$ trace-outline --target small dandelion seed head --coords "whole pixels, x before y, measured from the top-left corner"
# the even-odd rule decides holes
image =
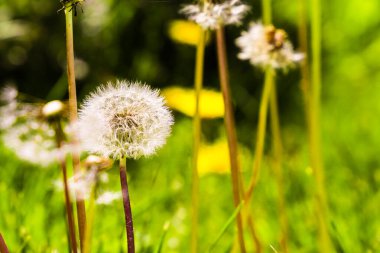
[[[115,159],[120,159],[120,157],[137,158],[154,154],[159,147],[163,146],[170,132],[171,125],[173,124],[173,118],[169,110],[164,104],[163,98],[159,95],[158,90],[151,90],[148,86],[137,82],[133,83],[125,81],[118,81],[115,86],[111,83],[101,87],[87,98],[79,113],[78,129],[83,148],[91,153]]]
[[[236,41],[237,46],[241,48],[241,52],[238,54],[238,58],[244,60],[249,60],[252,65],[264,68],[271,67],[275,69],[286,69],[295,65],[295,63],[299,62],[304,58],[304,54],[300,53],[295,53],[292,45],[288,39],[287,34],[283,29],[277,29],[271,25],[265,26],[260,23],[252,23],[247,31],[242,32],[242,34]]]
[[[196,4],[185,5],[179,12],[187,15],[188,19],[193,21],[199,25],[204,29],[209,29],[213,30],[217,29],[221,25],[240,25],[242,20],[244,16],[250,9],[250,7],[246,5],[241,3],[240,0],[228,0],[223,3],[219,4],[213,3],[206,1],[202,3]]]

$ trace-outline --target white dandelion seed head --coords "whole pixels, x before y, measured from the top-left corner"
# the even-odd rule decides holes
[[[166,140],[170,133],[173,118],[169,110],[164,104],[164,100],[159,94],[158,90],[152,90],[148,86],[138,82],[132,83],[125,81],[118,81],[115,86],[111,83],[100,87],[85,100],[84,104],[79,113],[78,129],[83,148],[91,153],[115,159],[120,159],[120,157],[137,158],[154,154],[157,149],[165,144]]]
[[[281,29],[277,29],[272,26],[265,26],[260,23],[251,23],[248,31],[244,31],[240,37],[236,39],[237,46],[241,48],[241,52],[238,54],[238,58],[244,60],[249,60],[252,65],[264,68],[271,67],[275,69],[286,69],[295,65],[295,63],[299,62],[304,58],[304,54],[295,52],[291,43],[287,38],[287,35],[285,31]]]
[[[107,191],[103,193],[96,199],[96,204],[103,205],[108,205],[112,203],[112,202],[121,198],[122,197],[121,192],[115,192]]]
[[[58,152],[57,151],[54,139],[54,134],[46,123],[33,120],[28,121],[30,122],[14,125],[3,132],[2,137],[3,142],[21,159],[29,162],[35,164],[46,166],[52,163],[56,162]]]
[[[193,21],[199,25],[204,29],[209,29],[213,30],[218,28],[221,25],[240,25],[242,20],[244,16],[250,9],[250,7],[246,5],[241,3],[240,0],[228,0],[223,3],[219,4],[213,3],[207,1],[202,3],[196,4],[185,5],[179,12],[187,15],[188,19]]]

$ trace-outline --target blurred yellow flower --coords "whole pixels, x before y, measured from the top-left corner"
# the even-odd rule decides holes
[[[203,176],[210,173],[222,174],[226,174],[230,172],[230,161],[229,157],[228,144],[226,140],[221,140],[211,144],[201,144],[199,152],[198,161],[198,170],[199,176]]]
[[[173,40],[177,42],[194,46],[197,46],[199,39],[200,33],[202,32],[202,28],[194,22],[182,20],[175,20],[175,21],[170,22],[168,31],[169,37]],[[209,37],[210,36],[206,36],[206,44],[207,42]]]
[[[168,106],[173,109],[181,112],[189,116],[194,116],[195,112],[195,93],[194,89],[186,89],[179,87],[173,86],[162,90],[162,95],[166,98]],[[218,118],[224,116],[224,106],[222,94],[219,92],[208,90],[202,89],[200,97],[200,116],[203,118]]]
[[[229,154],[228,143],[226,139],[220,139],[214,143],[208,144],[202,143],[200,147],[198,159],[198,170],[199,176],[203,176],[209,174],[226,174],[230,173],[230,163]],[[241,163],[241,169],[246,166],[249,159],[249,151],[245,148],[243,146],[239,146],[239,160]]]

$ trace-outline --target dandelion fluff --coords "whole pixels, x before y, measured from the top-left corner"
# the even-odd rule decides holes
[[[217,29],[221,25],[240,25],[242,20],[246,13],[250,10],[249,6],[241,3],[240,0],[228,0],[224,2],[219,4],[215,3],[205,2],[194,4],[185,5],[179,12],[187,15],[188,19],[193,21],[199,25],[204,29],[209,29],[213,30]]]
[[[277,29],[272,26],[265,26],[260,23],[251,23],[248,31],[244,31],[239,38],[236,39],[237,46],[240,47],[241,51],[238,55],[238,58],[242,60],[249,60],[252,65],[261,67],[262,68],[271,67],[275,69],[286,69],[295,65],[295,63],[299,62],[304,58],[304,54],[294,52],[292,44],[287,38],[287,34],[281,29]]]
[[[100,87],[86,99],[83,106],[79,112],[79,118],[78,125],[79,135],[84,149],[92,153],[107,157],[111,157],[117,159],[124,157],[137,159],[142,156],[148,156],[154,154],[158,148],[164,145],[166,139],[170,133],[170,129],[173,122],[172,116],[168,109],[164,104],[164,100],[159,94],[158,90],[152,90],[146,85],[136,82],[119,81],[114,85],[111,83]]]

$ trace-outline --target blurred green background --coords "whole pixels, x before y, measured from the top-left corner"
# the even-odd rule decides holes
[[[380,124],[380,2],[376,0],[323,0],[322,4],[323,64],[322,131],[326,181],[330,210],[330,232],[337,252],[368,253],[380,252],[380,132],[378,128]],[[172,20],[184,18],[177,12],[184,2],[173,0],[144,0],[138,1],[86,0],[74,18],[75,50],[78,93],[80,100],[98,85],[116,79],[140,80],[158,88],[174,85],[192,87],[195,51],[194,47],[173,42],[168,35],[168,26]],[[15,84],[21,92],[46,100],[66,99],[64,15],[58,0],[1,0],[0,5],[0,86]],[[153,252],[163,233],[163,225],[167,220],[172,223],[165,240],[163,252],[189,252],[191,153],[191,119],[176,112],[176,123],[167,145],[153,158],[130,163],[132,204],[135,218],[138,252]],[[55,190],[52,182],[60,176],[58,166],[42,169],[19,160],[3,143],[0,148],[0,230],[13,252],[66,252],[66,241],[62,193]],[[316,222],[313,210],[313,178],[310,171],[302,94],[299,88],[300,70],[291,70],[288,74],[278,73],[278,87],[281,121],[284,141],[287,209],[290,225],[290,252],[317,252]],[[234,40],[251,20],[257,20],[261,15],[260,1],[251,1],[252,10],[241,27],[230,27],[226,29],[232,93],[236,115],[239,141],[252,153],[263,77],[262,72],[237,59]],[[201,198],[200,247],[202,253],[211,244],[233,210],[229,175],[208,174],[201,178]],[[274,252],[271,247],[279,248],[278,237],[279,229],[276,205],[276,187],[270,167],[266,162],[258,185],[253,209],[259,236],[263,241],[265,252]],[[96,252],[122,252],[125,245],[121,203],[97,208],[93,245]],[[283,1],[273,0],[273,17],[275,25],[288,31],[292,43],[298,48],[297,32],[299,19],[299,1]],[[205,87],[219,89],[215,45],[213,40],[205,51]],[[222,120],[208,120],[203,123],[205,140],[212,141],[224,135]],[[233,225],[222,238],[214,252],[229,252],[233,242]],[[109,172],[111,179],[107,189],[118,189],[117,169]],[[245,156],[243,163],[244,174],[249,175],[252,162],[252,156]],[[266,141],[270,151],[270,135]]]

